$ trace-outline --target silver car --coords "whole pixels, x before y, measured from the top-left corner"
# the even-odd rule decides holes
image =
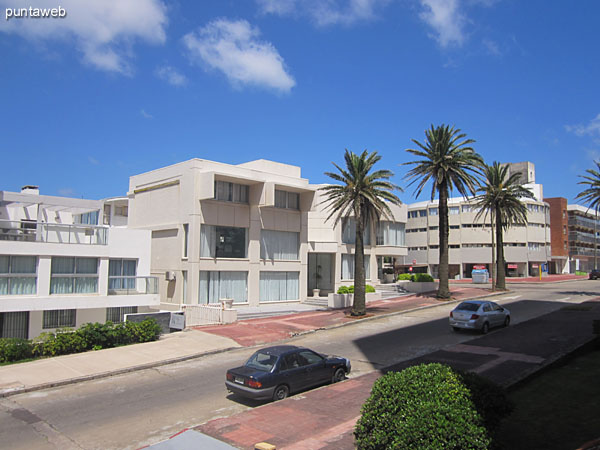
[[[485,334],[493,327],[498,326],[508,326],[511,319],[509,310],[492,301],[478,300],[471,300],[460,303],[454,310],[450,312],[449,323],[455,332],[461,329],[470,329],[479,330]]]

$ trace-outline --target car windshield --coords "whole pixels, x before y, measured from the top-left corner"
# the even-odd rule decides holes
[[[264,371],[270,372],[274,366],[277,360],[277,356],[262,352],[258,351],[250,357],[245,366]]]
[[[475,303],[464,302],[460,304],[459,304],[456,309],[459,310],[472,311],[476,311],[478,310],[480,305]]]

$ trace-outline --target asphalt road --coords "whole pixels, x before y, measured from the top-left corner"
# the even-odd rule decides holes
[[[185,362],[67,386],[17,395],[0,399],[0,447],[15,449],[113,449],[135,449],[161,441],[185,428],[197,425],[217,417],[227,416],[259,404],[228,395],[224,386],[225,369],[241,364],[255,350],[239,349]],[[470,340],[478,335],[469,332],[453,333],[448,326],[447,315],[454,305],[443,305],[438,307],[314,333],[290,339],[290,343],[309,347],[321,352],[349,357],[352,362],[352,377],[441,348]],[[511,310],[513,323],[519,323],[557,309],[567,303],[577,303],[600,295],[600,281],[585,281],[547,285],[510,285],[513,291],[494,299]]]

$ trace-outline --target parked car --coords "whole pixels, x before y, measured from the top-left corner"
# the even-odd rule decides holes
[[[594,269],[589,272],[589,280],[595,280],[600,278],[600,270]]]
[[[494,302],[482,300],[473,300],[460,303],[454,310],[450,312],[449,323],[455,332],[461,329],[470,329],[479,330],[486,335],[491,327],[500,326],[508,326],[511,320],[510,311]]]
[[[239,395],[253,399],[267,399],[280,400],[286,398],[289,394],[329,382],[335,383],[344,379],[351,369],[351,362],[346,358],[335,356],[327,356],[306,348],[287,345],[282,345],[264,348],[255,352],[246,362],[243,366],[229,369],[226,374],[226,386],[229,391]]]

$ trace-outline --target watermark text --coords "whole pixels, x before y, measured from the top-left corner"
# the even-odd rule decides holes
[[[56,8],[35,8],[30,6],[29,8],[5,8],[5,20],[29,18],[65,18],[67,15],[67,10],[59,6]]]

